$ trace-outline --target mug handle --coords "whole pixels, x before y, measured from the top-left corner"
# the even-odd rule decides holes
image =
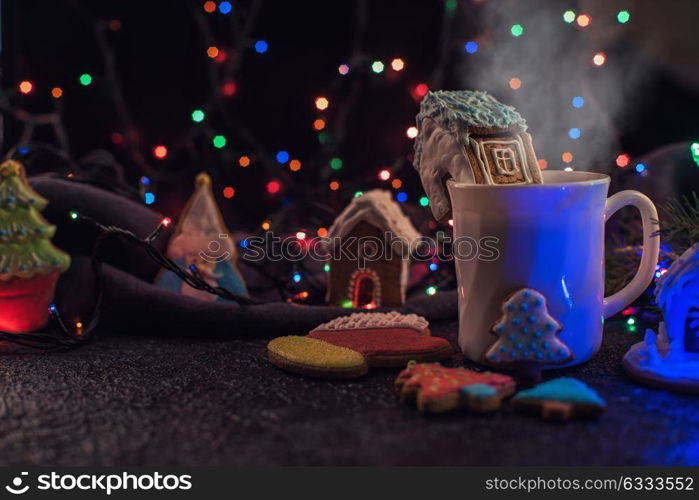
[[[635,276],[624,288],[608,297],[604,297],[603,310],[603,315],[605,319],[617,313],[641,295],[651,282],[655,273],[659,255],[660,239],[658,235],[659,226],[657,210],[652,201],[645,195],[635,190],[624,190],[613,195],[607,199],[605,209],[605,223],[615,213],[624,206],[635,206],[641,214],[643,229],[643,245],[640,266]]]

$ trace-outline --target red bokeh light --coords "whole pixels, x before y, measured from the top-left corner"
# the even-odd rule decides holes
[[[235,82],[231,81],[227,81],[222,87],[222,94],[225,96],[231,96],[235,94],[237,90],[237,86]]]
[[[162,145],[158,145],[153,148],[153,153],[154,157],[161,160],[166,158],[168,154],[168,150],[166,146]]]
[[[429,90],[429,87],[424,83],[420,83],[415,86],[412,90],[412,94],[415,99],[420,99],[426,95]]]
[[[275,194],[279,192],[281,189],[281,184],[279,181],[273,180],[274,181],[269,181],[266,186],[266,188],[267,192],[271,194]]]

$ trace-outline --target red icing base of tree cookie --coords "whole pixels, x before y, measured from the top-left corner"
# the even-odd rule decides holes
[[[0,330],[10,333],[26,333],[43,328],[49,320],[48,306],[53,299],[56,283],[60,274],[58,270],[48,275],[38,275],[31,279],[15,278],[0,283]]]
[[[429,336],[411,329],[364,329],[366,330],[314,331],[307,336],[309,337],[322,340],[335,345],[345,347],[359,352],[365,356],[371,366],[383,366],[388,367],[403,366],[409,361],[437,361],[449,357],[453,352],[451,345],[448,341],[442,338]]]

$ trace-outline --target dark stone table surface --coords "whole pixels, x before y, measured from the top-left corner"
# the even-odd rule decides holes
[[[582,379],[599,391],[609,404],[608,412],[597,421],[576,421],[563,424],[549,423],[507,410],[487,416],[464,413],[424,416],[399,401],[392,383],[397,371],[377,370],[355,381],[336,382],[308,379],[288,374],[271,366],[265,358],[266,340],[200,340],[159,335],[105,334],[79,350],[39,355],[7,355],[0,358],[0,463],[46,465],[232,465],[275,464],[396,465],[612,465],[633,464],[666,465],[699,464],[699,397],[641,387],[626,377],[620,363],[625,350],[642,336],[608,323],[606,337],[600,353],[587,364],[557,372]],[[455,339],[456,322],[432,323],[433,334]]]

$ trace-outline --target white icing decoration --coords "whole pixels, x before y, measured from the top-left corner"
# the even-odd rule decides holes
[[[516,150],[522,167],[522,171],[525,181],[516,184],[532,183],[532,178],[530,169],[521,136],[517,136],[507,140],[497,139],[490,139],[486,140],[480,139],[470,139],[469,143],[478,161],[481,171],[488,174],[484,177],[489,185],[494,183],[490,174],[490,170],[485,161],[486,154],[485,149],[485,145],[498,145],[504,147],[491,150],[493,154],[498,150],[505,150],[512,151],[505,146],[513,146]],[[514,165],[514,171],[511,172],[503,171],[494,157],[493,161],[499,173],[506,175],[515,175],[519,170]]]
[[[385,313],[354,313],[348,316],[342,316],[320,325],[311,331],[332,330],[349,330],[391,328],[408,328],[420,332],[426,329],[430,325],[424,317],[413,314],[404,315],[395,311]]]
[[[389,231],[399,238],[412,249],[420,242],[421,235],[415,228],[408,217],[403,213],[398,203],[393,200],[389,191],[376,189],[364,193],[351,201],[349,205],[338,215],[328,232],[328,238],[340,238],[350,233],[359,222],[366,221],[381,231]]]
[[[669,381],[675,381],[679,380],[699,382],[699,356],[686,354],[684,351],[681,338],[670,341],[667,335],[665,324],[661,322],[659,326],[659,332],[657,336],[651,329],[647,330],[643,342],[632,347],[626,357],[627,362],[631,363],[635,369],[660,377]],[[634,356],[629,356],[632,352]]]
[[[374,306],[378,308],[381,304],[381,282],[379,277],[377,273],[370,269],[367,268],[363,269],[358,269],[353,272],[349,280],[347,296],[353,301],[355,290],[355,285],[357,277],[363,274],[367,274],[371,275],[374,281]]]
[[[669,342],[673,344],[678,341],[677,348],[684,352],[685,330],[691,322],[692,309],[699,308],[699,242],[695,244],[682,254],[670,267],[667,272],[662,275],[657,284],[655,294],[658,306],[662,309]],[[686,353],[699,358],[699,352]]]

